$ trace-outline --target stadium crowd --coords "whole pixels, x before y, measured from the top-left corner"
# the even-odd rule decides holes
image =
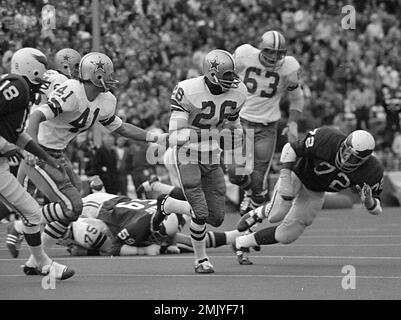
[[[267,0],[171,0],[167,1],[147,0],[103,0],[100,5],[101,39],[101,50],[112,58],[120,85],[115,92],[118,98],[118,115],[127,121],[145,128],[167,130],[169,114],[170,97],[174,84],[186,78],[199,75],[200,64],[206,52],[214,48],[220,48],[233,52],[238,45],[245,43],[257,44],[258,38],[268,29],[282,30],[288,42],[288,54],[293,55],[300,61],[302,68],[302,77],[306,106],[300,128],[301,132],[324,124],[340,126],[346,133],[359,128],[368,128],[375,137],[378,145],[377,153],[384,159],[388,170],[401,170],[401,134],[399,114],[401,110],[400,74],[401,68],[401,31],[399,18],[401,10],[397,0],[379,1],[343,1],[295,0],[289,1]],[[84,54],[90,51],[92,44],[91,0],[42,1],[0,0],[0,51],[1,61],[0,74],[8,72],[12,53],[19,48],[28,46],[38,48],[51,58],[57,50],[70,46]],[[70,151],[77,155],[77,159],[91,159],[97,152],[86,139],[92,139],[86,136],[74,144],[76,148]],[[55,29],[43,28],[41,13],[45,3],[55,6]],[[343,29],[342,21],[347,13],[341,10],[343,5],[354,5],[356,12],[356,29]],[[116,153],[116,168],[125,172],[134,172],[137,164],[143,163],[142,159],[128,158],[124,165],[119,164],[124,154],[121,150]],[[133,144],[127,147],[120,141],[117,149],[126,148],[126,155],[138,154],[138,150],[145,150],[144,146]],[[282,102],[283,117],[287,115],[288,103],[284,98]],[[154,167],[145,165],[140,172],[154,173]],[[96,170],[95,165],[89,170]]]

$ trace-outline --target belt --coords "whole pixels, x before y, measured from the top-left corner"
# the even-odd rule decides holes
[[[266,127],[274,124],[278,122],[278,121],[269,122],[265,123],[254,122],[247,120],[243,118],[240,118],[241,123],[243,123],[256,127]]]

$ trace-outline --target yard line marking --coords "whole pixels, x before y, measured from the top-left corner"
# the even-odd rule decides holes
[[[321,236],[315,235],[307,235],[301,236],[300,240],[301,239],[315,239],[330,238],[334,238],[338,239],[339,237],[344,238],[356,238],[354,239],[363,238],[401,238],[401,235],[390,235],[386,234],[388,235],[332,235],[328,236],[322,235]]]
[[[251,255],[250,257],[258,259],[326,259],[338,259],[345,260],[343,259],[356,260],[401,260],[401,257],[387,256],[322,256],[300,255]],[[171,259],[177,260],[178,259],[189,259],[193,260],[193,255],[180,256],[173,255],[169,256],[144,256],[108,257],[81,257],[59,257],[58,260],[63,261],[67,260],[70,262],[78,262],[88,260],[108,260],[112,261],[119,260],[130,260],[133,262],[139,260],[150,260],[154,261],[158,259],[168,260]],[[234,254],[230,254],[226,255],[211,255],[210,257],[214,259],[235,259]],[[19,258],[15,259],[11,258],[0,258],[0,261],[26,261],[26,259]]]
[[[290,274],[233,274],[229,275],[225,274],[214,274],[209,276],[214,277],[233,278],[253,278],[257,277],[262,278],[318,278],[316,279],[325,278],[341,279],[345,276],[337,275],[312,275]],[[173,278],[171,277],[189,278],[193,279],[194,278],[193,274],[125,274],[101,273],[97,274],[91,273],[86,274],[82,273],[83,274],[77,274],[73,277],[153,277],[166,277]],[[359,275],[355,278],[362,279],[390,279],[401,280],[401,276],[361,276]],[[26,278],[26,275],[16,274],[10,274],[8,275],[0,275],[0,277],[22,277]],[[39,277],[36,278],[39,279]]]

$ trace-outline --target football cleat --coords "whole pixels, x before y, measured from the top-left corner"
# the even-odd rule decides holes
[[[251,203],[251,195],[249,195],[246,193],[245,193],[242,201],[240,205],[240,212],[239,210],[240,216],[243,216],[248,212],[252,210]]]
[[[206,259],[200,260],[198,261],[195,266],[195,272],[198,273],[214,273],[214,269],[213,265],[209,262],[208,258],[204,258]]]
[[[6,245],[9,251],[13,258],[17,258],[20,250],[21,244],[24,238],[23,234],[18,232],[15,228],[15,221],[8,223],[7,230]]]
[[[165,194],[163,194],[158,196],[157,201],[157,208],[156,212],[152,215],[151,220],[151,231],[153,232],[157,232],[160,228],[160,226],[163,221],[168,214],[164,211],[164,204],[167,199],[169,196]]]
[[[151,192],[152,190],[152,184],[157,181],[159,181],[159,178],[156,176],[152,176],[150,179],[144,182],[138,187],[136,191],[138,199],[141,195],[147,192]]]
[[[29,275],[36,275],[45,276],[49,275],[51,276],[53,275],[56,280],[65,280],[71,277],[75,274],[75,270],[72,269],[64,265],[58,263],[52,260],[51,264],[42,267],[41,269],[37,267],[32,267],[25,265],[22,266],[24,274]]]

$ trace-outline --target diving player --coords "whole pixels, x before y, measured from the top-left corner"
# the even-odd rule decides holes
[[[263,245],[279,243],[286,244],[294,242],[313,221],[323,206],[325,192],[337,192],[354,186],[358,190],[362,202],[370,214],[377,215],[383,212],[379,196],[383,186],[383,168],[379,161],[372,153],[375,147],[375,140],[369,132],[362,130],[356,130],[347,136],[339,130],[328,127],[321,127],[309,132],[304,139],[291,143],[287,143],[283,148],[280,160],[283,165],[270,202],[244,215],[239,222],[237,228],[240,233],[267,218],[270,223],[280,223],[279,225],[258,230],[256,233],[237,237],[235,242],[239,263],[243,262],[243,248],[247,248],[257,245]]]
[[[244,191],[244,197],[240,207],[241,216],[248,211],[262,205],[268,199],[267,188],[268,174],[275,150],[277,135],[277,125],[281,115],[279,103],[286,92],[290,102],[288,123],[286,131],[290,142],[296,141],[298,134],[297,123],[304,106],[304,100],[299,78],[300,66],[297,60],[292,56],[287,56],[286,42],[284,37],[279,31],[268,31],[263,34],[258,49],[249,44],[240,45],[233,54],[238,68],[238,74],[248,90],[247,100],[240,112],[241,123],[244,131],[254,130],[254,162],[253,171],[249,174],[237,174],[235,166],[228,166],[229,177],[231,182],[240,186]]]

